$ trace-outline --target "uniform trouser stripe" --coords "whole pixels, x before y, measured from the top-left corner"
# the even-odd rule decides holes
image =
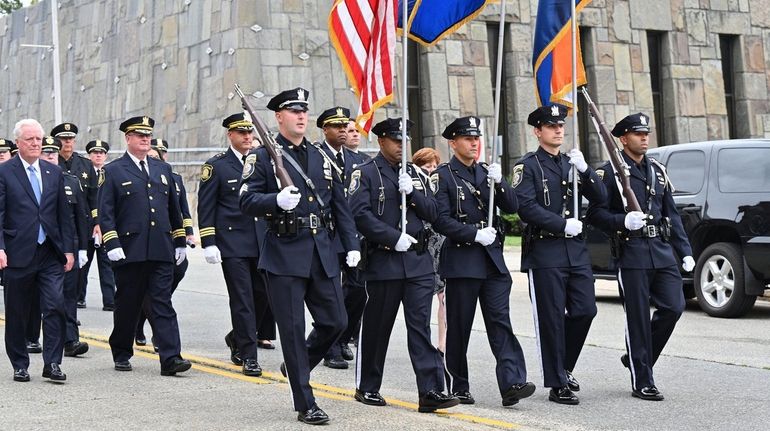
[[[632,352],[629,331],[629,325],[628,314],[626,309],[625,292],[622,275],[622,269],[619,268],[617,277],[621,293],[625,319],[624,320],[625,324],[624,327],[626,347],[628,352],[629,358],[629,363],[631,374],[632,384],[632,388],[637,389],[636,380],[636,372],[634,363],[633,359],[634,355]]]
[[[528,273],[530,296],[533,314],[535,331],[537,344],[537,350],[539,362],[541,365],[541,370],[545,370],[545,365],[543,359],[541,348],[541,335],[539,322],[537,302],[537,298],[535,290],[534,281],[533,270],[529,269]]]
[[[360,386],[361,378],[361,361],[363,333],[363,324],[362,322],[359,326],[358,342],[356,352],[355,382],[357,390]],[[366,306],[369,300],[368,287],[369,286],[365,286],[364,289],[366,294],[366,298],[363,312],[361,317],[361,321],[363,322],[365,316],[366,310]]]

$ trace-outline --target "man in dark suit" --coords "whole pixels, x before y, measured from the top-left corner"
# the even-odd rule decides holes
[[[14,381],[30,381],[28,370],[29,362],[26,343],[26,324],[30,311],[30,301],[35,294],[39,295],[44,329],[43,376],[54,381],[63,381],[67,378],[60,368],[64,348],[65,330],[63,283],[64,273],[72,269],[74,262],[74,222],[65,197],[63,174],[58,166],[39,160],[43,136],[42,126],[35,119],[26,119],[18,122],[13,129],[20,156],[0,165],[0,269],[4,270],[4,293],[6,317],[5,334],[6,350],[14,369]]]
[[[117,371],[132,371],[130,360],[133,354],[133,341],[138,318],[144,300],[151,311],[161,364],[161,375],[170,376],[189,370],[192,364],[180,356],[181,347],[177,317],[171,303],[174,263],[181,264],[186,258],[183,221],[170,165],[147,156],[155,120],[145,117],[131,117],[120,125],[120,129],[125,135],[127,151],[122,157],[105,166],[99,181],[98,213],[108,257],[113,263],[117,287],[114,315],[114,328],[109,340]]]

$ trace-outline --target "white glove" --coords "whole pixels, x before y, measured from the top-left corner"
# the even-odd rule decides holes
[[[685,272],[692,272],[694,269],[696,264],[692,256],[687,256],[683,258],[682,267]]]
[[[177,266],[181,264],[186,258],[186,247],[177,247],[179,248],[175,248],[175,261]]]
[[[587,170],[588,166],[581,151],[576,148],[574,148],[568,152],[567,155],[569,158],[569,163],[575,167],[578,171],[582,173]]]
[[[478,230],[475,237],[475,241],[485,247],[492,244],[495,241],[497,233],[495,227],[486,227]]]
[[[566,220],[566,224],[563,232],[567,235],[575,236],[580,234],[583,229],[583,222],[575,218],[570,218]]]
[[[646,215],[639,211],[632,211],[627,214],[624,221],[624,225],[628,230],[633,231],[640,229],[645,226],[646,222]]]
[[[277,205],[282,209],[286,211],[290,211],[294,209],[298,204],[301,198],[301,194],[297,191],[299,190],[294,186],[288,186],[280,191],[277,196]]]
[[[126,255],[121,247],[118,247],[107,252],[107,256],[110,261],[115,262],[120,261],[118,260],[126,259]]]
[[[496,163],[488,165],[488,169],[487,178],[491,179],[497,184],[502,183],[502,172],[500,164]]]
[[[208,246],[204,248],[204,256],[207,263],[212,264],[222,263],[221,253],[216,245],[211,245],[213,246]]]
[[[413,192],[413,186],[412,179],[411,175],[405,173],[401,173],[398,180],[399,190],[400,193],[405,193],[408,195]]]
[[[352,250],[347,253],[346,259],[346,263],[348,267],[353,268],[357,266],[361,259],[361,256],[360,251]]]
[[[416,244],[417,240],[411,236],[407,234],[401,234],[400,238],[395,246],[395,250],[401,252],[406,252],[412,244]]]
[[[88,261],[87,252],[86,250],[79,250],[78,253],[78,268],[82,268],[86,265]]]

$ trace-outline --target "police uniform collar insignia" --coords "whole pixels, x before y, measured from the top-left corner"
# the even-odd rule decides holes
[[[558,106],[554,105],[552,106],[551,107],[551,115],[554,117],[558,117],[559,115],[559,110]]]

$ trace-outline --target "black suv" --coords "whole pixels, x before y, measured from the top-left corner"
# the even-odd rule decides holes
[[[675,188],[674,198],[692,247],[697,266],[692,274],[684,274],[686,298],[697,297],[699,305],[707,314],[717,317],[738,317],[748,312],[770,283],[770,139],[746,139],[689,143],[650,149],[647,154],[666,165],[668,174]],[[615,273],[608,271],[610,253],[607,236],[597,228],[586,226],[587,240],[592,259],[592,266],[596,278],[615,279]]]

